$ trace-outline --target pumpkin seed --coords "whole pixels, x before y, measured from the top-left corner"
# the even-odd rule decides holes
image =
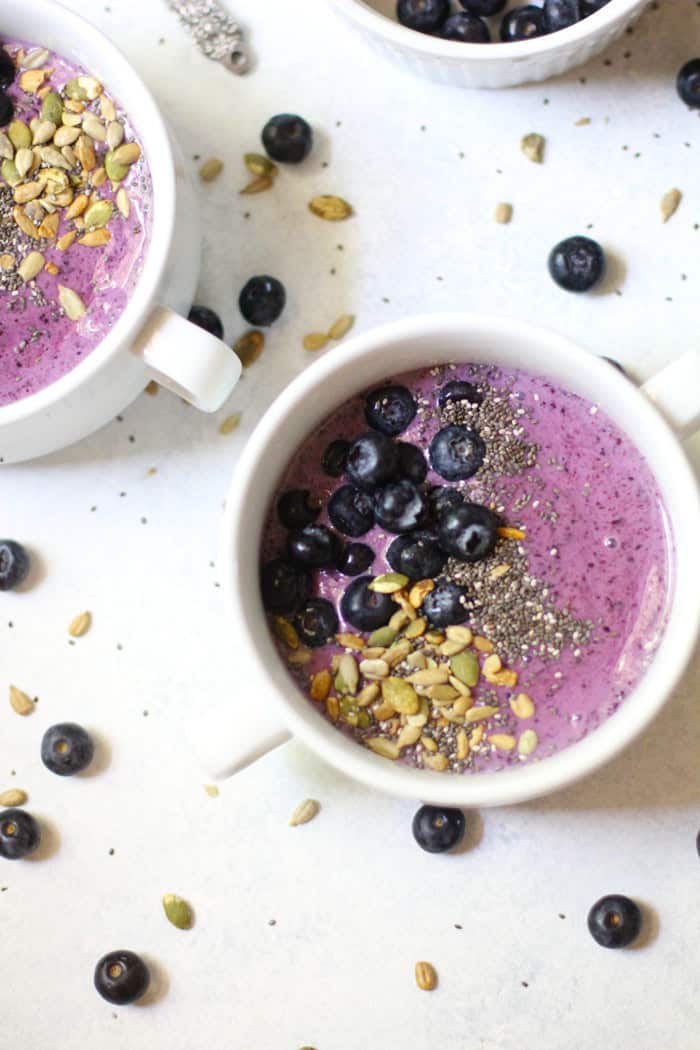
[[[0,806],[7,807],[16,807],[24,805],[28,801],[28,796],[26,792],[20,789],[13,788],[0,793]]]
[[[542,135],[535,133],[529,133],[521,138],[521,149],[524,154],[531,162],[539,164],[543,162],[545,144],[545,140]]]
[[[682,199],[682,192],[676,188],[673,188],[665,193],[661,199],[660,206],[662,222],[666,223],[676,211],[680,204]]]
[[[52,140],[56,132],[57,128],[56,124],[51,121],[40,121],[36,126],[33,132],[32,145],[44,145]]]
[[[401,714],[414,715],[418,712],[420,705],[419,697],[411,684],[403,678],[391,677],[382,681],[381,685],[382,699]]]
[[[0,159],[13,159],[14,155],[14,148],[9,138],[4,132],[0,131]]]
[[[9,697],[10,705],[17,714],[24,716],[28,715],[34,711],[35,705],[27,694],[11,684],[9,690]]]
[[[437,975],[435,969],[429,962],[422,961],[415,964],[415,972],[416,982],[419,988],[423,990],[433,990],[437,985]]]
[[[67,82],[63,90],[65,95],[70,99],[80,101],[86,101],[88,98],[87,92],[83,86],[79,83],[79,78],[74,78]]]
[[[297,806],[290,817],[289,826],[294,827],[308,823],[317,815],[320,810],[320,806],[319,802],[313,799],[306,799]]]
[[[397,636],[397,632],[389,626],[385,626],[377,629],[369,636],[368,643],[371,647],[379,646],[387,648],[393,644]]]
[[[53,167],[66,170],[70,170],[70,165],[61,152],[55,147],[51,145],[45,145],[40,147],[40,155],[43,162]]]
[[[453,656],[450,660],[450,668],[453,675],[467,686],[471,688],[477,685],[480,675],[480,669],[478,660],[474,652],[465,651]]]
[[[106,131],[106,139],[109,150],[114,151],[123,143],[125,131],[123,126],[118,120],[112,120],[108,125]]]
[[[221,435],[227,435],[235,431],[241,423],[241,413],[234,413],[226,418],[219,426],[218,430]]]
[[[303,346],[306,351],[317,351],[323,349],[327,344],[329,340],[327,334],[320,332],[312,332],[303,337]]]
[[[346,219],[353,214],[353,210],[350,204],[342,198],[334,195],[322,195],[314,198],[310,201],[308,206],[310,211],[315,215],[327,221],[341,221]]]
[[[247,169],[254,175],[260,177],[265,176],[273,179],[278,173],[278,168],[269,158],[263,155],[255,153],[246,153],[244,156],[244,162]]]
[[[122,181],[128,175],[129,171],[128,166],[121,164],[116,160],[114,151],[109,151],[104,158],[104,166],[110,180],[117,183]],[[87,170],[91,170],[85,166],[81,158],[81,163]],[[81,155],[78,153],[79,159]]]
[[[409,581],[408,577],[400,573],[392,572],[375,577],[367,588],[381,594],[393,594],[405,588]]]
[[[87,113],[83,119],[82,126],[84,131],[93,141],[102,142],[106,142],[106,128],[98,118],[92,113]],[[125,163],[122,159],[121,163]]]
[[[8,126],[7,134],[13,146],[17,149],[30,147],[32,143],[32,134],[28,126],[23,121],[15,120]]]
[[[339,341],[348,333],[353,326],[355,321],[355,316],[351,314],[345,314],[338,318],[329,329],[328,334],[328,338],[334,341]]]
[[[406,725],[401,731],[396,741],[399,748],[407,747],[417,743],[421,735],[422,729],[418,726],[414,726]]]
[[[60,148],[72,145],[80,136],[80,129],[76,127],[62,126],[55,133],[53,139],[55,145]]]
[[[68,630],[69,635],[75,638],[84,636],[90,628],[92,623],[92,617],[90,611],[86,611],[81,613],[73,619],[69,625]]]
[[[58,292],[59,302],[69,319],[75,321],[79,320],[86,312],[86,307],[76,292],[69,287],[58,284]]]
[[[202,181],[207,182],[214,181],[221,173],[224,166],[223,161],[215,157],[207,159],[199,168],[199,176]]]
[[[0,173],[5,182],[12,188],[16,186],[21,182],[22,178],[17,168],[14,160],[4,159],[0,167]]]
[[[180,930],[187,930],[191,928],[193,924],[194,918],[192,909],[188,902],[182,898],[174,894],[165,894],[162,899],[162,902],[166,917],[170,923]]]
[[[473,637],[472,632],[468,627],[460,626],[448,626],[445,631],[446,637],[449,640],[462,643],[466,646],[470,645]]]
[[[56,128],[62,123],[63,106],[63,102],[60,95],[54,91],[50,91],[43,99],[41,109],[41,117],[43,121],[52,123]]]
[[[44,256],[40,252],[32,251],[23,259],[18,268],[18,273],[22,280],[26,283],[34,279],[40,273],[44,266],[45,262]]]
[[[109,222],[113,215],[114,207],[111,201],[107,200],[98,200],[90,205],[84,213],[84,218],[86,226],[93,229],[103,227]]]

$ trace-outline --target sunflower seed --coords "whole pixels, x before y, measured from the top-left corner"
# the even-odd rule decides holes
[[[4,132],[0,131],[0,159],[5,159],[12,160],[14,156],[14,148],[9,138]]]
[[[512,204],[505,202],[498,202],[494,211],[494,220],[500,224],[509,224],[512,218],[513,212],[513,208]]]
[[[246,153],[244,156],[244,162],[247,169],[254,175],[260,177],[265,176],[273,179],[278,173],[278,168],[269,158],[263,155],[255,153]]]
[[[91,626],[92,618],[90,611],[86,611],[81,613],[73,619],[69,625],[68,630],[69,635],[74,638],[82,637],[87,633]]]
[[[521,138],[521,149],[524,154],[531,162],[539,164],[543,162],[545,144],[545,140],[542,135],[535,133],[530,133]]]
[[[261,176],[255,178],[242,189],[239,192],[240,195],[254,195],[269,190],[273,185],[273,179],[268,176]]]
[[[28,795],[24,790],[13,788],[0,793],[0,806],[7,807],[16,807],[24,805],[28,799]]]
[[[219,426],[218,430],[221,435],[227,435],[235,431],[239,427],[241,420],[241,413],[234,413],[226,418]]]
[[[23,259],[18,268],[18,273],[22,280],[26,283],[34,279],[40,273],[44,266],[45,262],[44,256],[40,252],[32,251]]]
[[[28,715],[35,710],[35,705],[27,694],[11,684],[9,690],[9,696],[10,704],[16,713],[23,716]]]
[[[327,334],[320,332],[312,332],[303,337],[303,346],[306,351],[317,351],[325,348],[329,340]]]
[[[676,211],[680,204],[682,199],[682,192],[676,188],[673,188],[664,194],[661,200],[660,205],[661,214],[663,223],[666,223]]]
[[[390,677],[382,681],[381,686],[382,698],[384,702],[389,704],[397,711],[402,714],[411,715],[417,714],[420,707],[420,700],[415,690],[407,680],[396,677]]]
[[[427,754],[423,756],[423,763],[434,771],[443,772],[447,770],[449,766],[449,761],[446,755],[439,752],[434,754]]]
[[[527,729],[520,737],[518,743],[518,750],[519,754],[527,756],[533,753],[537,747],[539,742],[536,732],[531,729]]]
[[[305,824],[313,820],[320,810],[320,804],[315,799],[306,799],[297,806],[290,817],[289,826],[294,827]]]
[[[514,714],[521,719],[529,719],[535,714],[535,706],[530,696],[524,693],[520,693],[514,698],[510,699],[510,706]]]
[[[106,139],[109,150],[114,151],[121,145],[124,139],[124,127],[119,121],[113,120],[107,125],[106,134]]]
[[[423,990],[433,990],[437,984],[437,975],[435,969],[429,962],[422,961],[415,964],[415,972],[416,982],[419,988]]]
[[[309,208],[313,214],[327,221],[341,221],[346,219],[352,215],[353,210],[350,204],[342,198],[332,195],[323,195],[313,198],[309,203]]]
[[[328,697],[330,693],[332,682],[332,678],[330,672],[326,669],[322,669],[315,674],[311,680],[309,695],[311,699],[317,702],[324,702]]]
[[[353,326],[355,321],[354,315],[346,314],[338,318],[330,328],[328,332],[329,339],[336,341],[341,340],[350,330]]]
[[[383,737],[367,738],[367,746],[377,754],[383,757],[394,760],[399,758],[400,754],[400,749],[396,743]]]
[[[59,302],[69,319],[75,321],[79,320],[86,312],[86,308],[83,302],[76,292],[69,287],[59,284],[58,288]]]
[[[514,749],[516,745],[516,740],[512,735],[506,734],[493,734],[487,737],[488,742],[499,750],[510,751]]]
[[[130,214],[130,201],[127,192],[124,187],[120,187],[116,194],[115,201],[120,214],[126,219],[128,219]]]
[[[215,157],[207,159],[199,168],[199,176],[202,181],[207,182],[214,181],[221,173],[224,166],[223,161]]]
[[[21,66],[23,69],[32,70],[44,65],[49,60],[49,51],[44,48],[35,48],[26,54],[22,59]]]

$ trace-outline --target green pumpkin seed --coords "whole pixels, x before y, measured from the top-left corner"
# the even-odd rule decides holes
[[[478,660],[476,654],[471,651],[464,651],[451,657],[450,664],[453,675],[465,685],[471,688],[477,685],[480,675],[480,669]]]
[[[41,108],[41,116],[43,121],[50,121],[57,127],[61,126],[63,111],[63,102],[60,95],[57,92],[51,91],[44,97]]]
[[[357,723],[359,728],[365,729],[369,727],[371,723],[371,717],[369,713],[365,710],[359,710],[357,717]]]
[[[64,94],[69,98],[76,101],[88,101],[88,91],[79,82],[78,78],[74,78],[67,83],[64,88]]]
[[[103,227],[109,222],[113,215],[114,207],[111,201],[107,200],[99,200],[89,206],[85,212],[83,217],[87,228],[98,228]]]
[[[188,902],[174,894],[165,894],[162,899],[163,906],[166,916],[172,925],[182,930],[186,930],[192,927],[194,918],[192,909]]]
[[[23,122],[15,119],[10,125],[7,131],[8,136],[15,149],[28,148],[32,146],[32,133],[29,127]]]
[[[273,177],[278,174],[278,168],[269,158],[263,155],[255,153],[246,153],[244,156],[244,161],[247,169],[255,176],[262,176]]]
[[[392,645],[396,638],[398,632],[389,626],[385,626],[376,630],[370,635],[368,643],[369,647],[378,647],[387,648]]]
[[[129,174],[129,166],[121,164],[116,160],[114,151],[109,151],[104,158],[104,165],[108,178],[113,182],[120,182]]]
[[[21,181],[21,177],[13,160],[5,159],[0,167],[0,173],[7,184],[11,187],[15,187]]]
[[[387,573],[377,577],[368,585],[369,589],[378,593],[387,594],[395,593],[405,588],[409,582],[409,578],[403,574],[399,573]]]
[[[390,704],[400,714],[413,715],[417,713],[420,707],[420,700],[413,686],[403,679],[396,677],[391,677],[382,681],[381,687],[383,700]]]

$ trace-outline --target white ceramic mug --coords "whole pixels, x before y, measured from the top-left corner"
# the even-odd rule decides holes
[[[183,319],[191,306],[198,279],[200,236],[196,195],[151,95],[121,53],[89,23],[53,0],[3,0],[0,13],[0,31],[7,37],[47,47],[82,66],[103,83],[127,113],[136,130],[152,175],[153,225],[142,274],[125,309],[112,330],[78,366],[41,391],[0,408],[0,464],[26,460],[69,445],[108,422],[141,392],[151,378],[205,411],[215,411],[229,395],[240,375],[240,362],[225,344]]]
[[[271,405],[244,449],[228,495],[221,556],[227,599],[233,622],[232,637],[237,639],[235,665],[246,670],[240,692],[228,699],[217,720],[205,719],[207,736],[201,743],[200,755],[213,775],[230,775],[293,734],[336,768],[364,783],[396,795],[461,806],[514,803],[559,789],[594,770],[620,751],[651,721],[674,689],[690,657],[700,625],[700,491],[680,441],[700,424],[700,353],[690,353],[660,373],[641,390],[610,365],[554,333],[510,320],[466,314],[424,316],[381,327],[343,343],[301,374]],[[652,664],[630,695],[610,718],[580,742],[538,762],[503,771],[454,775],[419,770],[375,756],[329,724],[295,685],[272,640],[260,597],[258,553],[264,521],[277,485],[292,453],[316,426],[349,397],[389,376],[444,361],[482,362],[543,375],[598,405],[623,429],[646,458],[656,478],[672,527],[675,548],[674,585],[667,626]]]

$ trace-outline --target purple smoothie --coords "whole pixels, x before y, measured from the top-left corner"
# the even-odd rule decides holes
[[[655,479],[640,452],[597,406],[539,376],[469,365],[448,365],[409,373],[387,380],[408,387],[418,404],[417,416],[397,440],[413,442],[426,452],[433,436],[443,425],[459,421],[481,432],[488,452],[476,475],[455,485],[469,500],[487,505],[498,513],[504,525],[525,535],[499,539],[495,551],[476,565],[448,561],[446,575],[462,584],[476,599],[466,623],[489,653],[467,646],[482,665],[481,678],[471,692],[467,714],[447,723],[436,707],[417,744],[400,748],[400,760],[419,766],[426,764],[425,736],[432,739],[454,772],[498,769],[546,757],[582,739],[615,711],[645,673],[663,634],[672,584],[672,537]],[[366,430],[363,392],[333,413],[296,453],[280,482],[276,497],[292,488],[308,489],[324,505],[318,521],[329,525],[326,507],[331,494],[348,479],[328,477],[320,467],[323,450],[336,438],[352,439]],[[359,664],[363,654],[332,641],[318,648],[293,650],[279,639],[279,649],[298,685],[308,696],[313,675],[326,668],[335,669],[340,654],[353,652]],[[356,725],[352,697],[336,708],[332,701],[314,706],[363,744],[380,733],[396,739],[407,720],[396,715],[377,723],[372,702]],[[329,599],[338,611],[340,631],[369,639],[342,619],[339,602],[351,579],[332,569],[313,573],[312,595]],[[438,408],[437,389],[453,378],[474,382],[484,396],[482,405]],[[385,556],[395,536],[376,526],[358,539],[375,550],[375,560],[367,572],[374,577],[394,571]],[[272,507],[263,536],[262,561],[284,555],[286,533]],[[495,684],[484,676],[484,661],[495,652],[518,681]],[[425,636],[416,643],[441,667],[440,644],[426,644]],[[497,709],[490,718],[470,722],[470,711],[486,704]],[[467,734],[468,755],[457,756],[456,736]],[[406,677],[415,669],[402,663],[390,670],[391,676]],[[430,469],[426,485],[450,484]],[[517,699],[522,693],[531,699],[535,712]],[[276,635],[288,634],[278,621]]]
[[[122,167],[120,180],[107,178],[103,167],[111,146],[99,136],[114,124],[111,135],[122,136],[121,146],[137,142],[134,130],[119,105],[86,71],[51,51],[41,56],[39,46],[0,37],[0,43],[17,65],[17,76],[7,91],[14,104],[13,120],[30,128],[33,120],[43,121],[41,96],[48,89],[60,96],[63,113],[83,138],[61,148],[51,139],[26,149],[56,148],[59,156],[37,155],[38,165],[16,183],[17,171],[6,165],[16,163],[21,140],[12,124],[4,126],[0,147],[4,159],[0,180],[0,406],[9,405],[47,387],[77,366],[102,340],[117,323],[142,272],[150,234],[152,206],[151,181],[144,157]],[[75,201],[83,196],[111,204],[113,213],[105,224],[92,225],[85,219],[96,214],[88,208],[81,213]],[[53,171],[60,181],[48,184],[39,198],[18,205],[16,195],[25,185],[45,178]],[[81,317],[70,317],[60,303],[60,285],[74,292],[85,309]],[[45,264],[37,275],[25,280],[19,267],[31,252],[40,252]],[[29,236],[17,226],[16,208],[20,206],[35,229],[46,236]],[[52,207],[59,223],[56,229],[42,226],[42,200]],[[65,138],[72,138],[71,125],[55,124],[56,128]],[[86,235],[97,233],[97,245],[79,243]],[[88,117],[88,131],[99,123],[94,138],[81,124]],[[68,189],[65,197],[60,196],[67,177]],[[79,77],[87,77],[87,91],[82,86]],[[78,143],[90,147],[84,153]]]

